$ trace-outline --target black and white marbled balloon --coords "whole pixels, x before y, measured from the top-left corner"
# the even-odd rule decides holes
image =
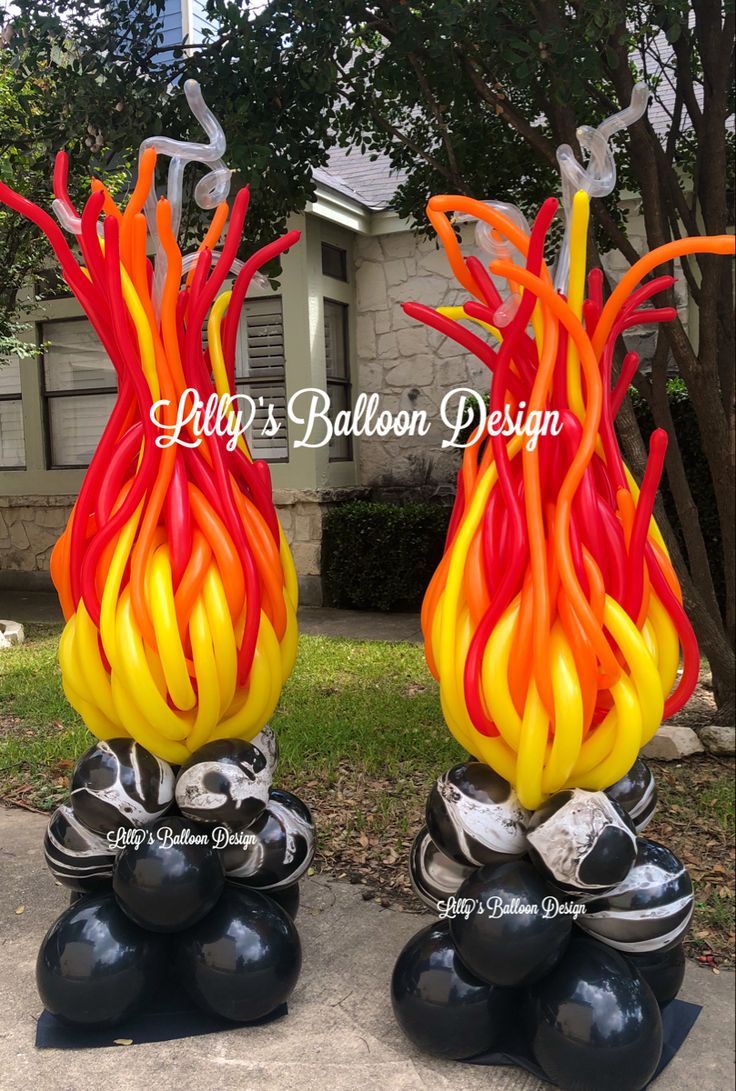
[[[176,779],[175,798],[181,813],[192,820],[210,825],[226,825],[233,828],[249,827],[266,809],[271,785],[271,771],[265,754],[253,744],[239,739],[222,739],[207,743],[193,754],[180,768]]]
[[[54,878],[75,892],[91,892],[100,890],[111,882],[115,853],[105,836],[95,833],[82,824],[68,804],[61,804],[51,816],[44,838],[44,854],[47,866]]]
[[[457,863],[472,867],[504,862],[521,857],[526,851],[525,825],[531,813],[523,808],[512,786],[487,765],[479,762],[467,762],[455,766],[437,779],[430,792],[426,807],[426,822],[431,838],[439,849]]]
[[[117,830],[147,826],[161,818],[173,802],[175,775],[170,765],[130,739],[120,738],[97,742],[79,759],[72,776],[70,801],[76,817],[92,831],[103,834]]]
[[[409,872],[412,888],[419,898],[434,912],[438,911],[439,903],[456,894],[463,882],[473,874],[476,868],[457,863],[441,851],[432,840],[426,825],[419,832],[413,842],[410,854]]]
[[[266,724],[250,742],[255,746],[263,753],[266,758],[272,777],[278,764],[279,750],[278,740],[274,730],[271,726]]]
[[[651,768],[639,757],[628,773],[613,785],[605,790],[605,794],[622,808],[633,821],[638,835],[642,832],[650,822],[656,808],[657,800],[657,790]]]
[[[229,845],[222,853],[227,879],[264,891],[286,887],[297,882],[307,870],[313,858],[315,846],[315,829],[309,809],[298,797],[286,791],[273,789],[266,810],[250,827],[242,832],[244,839],[251,839],[249,843]]]
[[[624,880],[601,896],[584,898],[586,912],[578,918],[578,925],[596,939],[625,953],[635,954],[669,949],[680,942],[689,924],[694,909],[694,897],[691,879],[683,863],[667,848],[651,840],[639,837],[636,861]]]
[[[633,823],[626,813],[603,792],[592,792],[577,788],[557,793],[533,814],[527,829],[527,838],[530,857],[538,870],[565,890],[578,893],[609,889],[626,877],[636,857],[637,841]]]

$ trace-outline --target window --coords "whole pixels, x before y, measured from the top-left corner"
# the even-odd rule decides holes
[[[246,436],[253,458],[260,458],[273,462],[288,461],[288,444],[282,299],[276,296],[246,299],[241,316],[236,352],[235,371],[236,393],[247,394],[256,401],[256,414],[253,425]],[[273,416],[280,426],[276,436],[262,435],[269,415],[269,406],[273,406]]]
[[[347,281],[347,252],[339,247],[323,242],[321,245],[321,253],[322,271],[323,275],[342,281]]]
[[[337,412],[351,409],[351,395],[349,357],[348,322],[348,305],[325,299],[324,304],[325,355],[326,365],[326,387],[330,402],[330,417],[334,422]],[[343,461],[352,459],[352,438],[348,436],[334,436],[329,446],[329,461]]]
[[[115,403],[117,386],[114,367],[104,351],[91,324],[83,318],[45,322],[41,326],[41,341],[46,345],[43,355],[43,386],[46,420],[47,464],[51,469],[88,466]]]
[[[14,357],[6,362],[0,360],[0,469],[23,469],[25,465],[25,445],[20,382],[20,364],[18,359]]]

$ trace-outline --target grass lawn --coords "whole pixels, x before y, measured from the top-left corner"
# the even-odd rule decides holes
[[[364,885],[364,896],[407,910],[419,909],[408,883],[407,859],[410,842],[421,825],[426,793],[434,777],[464,756],[443,724],[436,687],[418,645],[358,642],[301,636],[298,661],[273,720],[282,751],[277,783],[301,796],[313,809],[319,830],[317,869]],[[26,645],[4,651],[0,657],[0,799],[10,804],[48,811],[64,798],[74,762],[93,740],[64,699],[56,657],[60,626],[28,625]],[[708,964],[723,965],[733,960],[733,846],[734,826],[733,763],[724,760],[701,758],[679,763],[654,763],[661,804],[647,834],[682,855],[696,883],[697,907],[688,946],[690,954]]]

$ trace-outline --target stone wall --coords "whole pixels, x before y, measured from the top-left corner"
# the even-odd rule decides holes
[[[47,588],[51,586],[49,563],[52,548],[67,522],[75,498],[69,496],[0,497],[0,601],[3,587],[32,588]],[[311,490],[277,490],[274,494],[274,502],[292,552],[299,580],[300,598],[303,605],[319,606],[322,601],[320,566],[322,519],[325,510],[338,503],[368,495],[367,490],[358,488]]]
[[[65,527],[75,498],[68,496],[44,496],[22,497],[0,497],[0,586],[33,587],[50,587],[49,564],[51,552],[56,541]]]
[[[400,303],[410,300],[434,306],[461,304],[468,294],[458,286],[444,253],[430,240],[417,240],[412,234],[403,232],[376,237],[356,237],[356,320],[357,383],[359,390],[381,394],[381,406],[395,413],[400,409],[425,409],[434,425],[426,437],[361,438],[360,445],[360,480],[364,485],[384,487],[407,487],[413,491],[420,485],[453,480],[461,457],[460,452],[441,448],[441,442],[450,436],[439,415],[439,405],[447,390],[464,385],[485,393],[490,379],[484,366],[447,338],[406,317]],[[627,345],[645,360],[654,353],[654,327],[644,327],[644,331],[627,337]],[[628,236],[639,253],[647,251],[643,222],[634,204],[630,203]],[[603,258],[607,272],[616,283],[628,266],[623,256],[613,252]],[[676,288],[680,317],[687,323],[688,296],[682,278]],[[472,226],[463,227],[463,249],[465,253],[485,257],[475,249]]]
[[[419,486],[452,478],[461,458],[457,451],[441,450],[441,441],[450,436],[440,420],[439,406],[446,391],[461,386],[486,391],[489,372],[456,344],[405,315],[400,304],[409,300],[433,306],[461,304],[468,296],[452,276],[446,257],[431,240],[417,240],[412,234],[404,232],[377,237],[357,237],[355,247],[357,320],[356,325],[357,388],[368,393],[376,391],[381,395],[381,407],[395,413],[401,410],[426,410],[432,426],[428,436],[360,438],[359,467],[361,483],[371,486]],[[475,250],[470,244],[472,232],[466,229],[466,252]]]

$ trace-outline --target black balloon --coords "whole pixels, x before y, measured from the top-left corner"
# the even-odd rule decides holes
[[[172,803],[174,791],[174,775],[172,767],[128,737],[97,742],[79,759],[72,776],[70,802],[75,815],[91,830],[104,835],[111,832],[149,825],[163,816]]]
[[[573,917],[566,911],[569,907],[562,894],[535,871],[528,861],[513,861],[506,864],[481,868],[463,884],[458,892],[456,910],[450,921],[450,933],[462,960],[472,973],[483,980],[502,987],[515,987],[525,985],[548,973],[563,955],[570,936]]]
[[[46,1009],[65,1023],[90,1027],[112,1026],[139,1010],[147,1002],[160,983],[165,970],[167,953],[166,941],[139,928],[120,910],[111,894],[85,896],[61,915],[44,937],[37,959],[36,978],[39,994]]]
[[[241,739],[219,739],[208,743],[197,750],[180,768],[176,779],[175,798],[181,813],[192,820],[214,825],[226,825],[234,829],[248,826],[263,813],[268,802],[271,783],[271,769],[264,753],[254,745]]]
[[[529,823],[527,834],[529,855],[539,870],[563,889],[577,893],[608,889],[624,879],[633,864],[637,852],[636,835],[632,819],[603,792],[592,792],[577,788],[556,793],[534,813]]]
[[[676,998],[684,980],[686,961],[683,947],[681,943],[671,948],[639,954],[626,954],[626,958],[640,974],[652,990],[661,1008]]]
[[[652,771],[643,759],[639,757],[626,775],[605,791],[606,795],[615,802],[627,813],[634,823],[637,833],[641,833],[649,823],[655,811],[657,802],[657,791]]]
[[[143,927],[159,932],[173,932],[188,928],[205,916],[216,903],[224,887],[224,873],[220,855],[212,846],[209,832],[186,819],[173,817],[163,819],[148,830],[140,832],[142,843],[128,845],[117,857],[113,874],[113,889],[120,905],[130,918]]]
[[[266,810],[243,834],[243,841],[224,848],[222,855],[228,879],[248,887],[267,891],[292,885],[305,874],[313,858],[315,846],[315,831],[311,815],[306,805],[294,795],[286,791],[273,789]]]
[[[180,981],[195,1003],[209,1013],[237,1022],[250,1022],[266,1016],[287,1000],[297,982],[301,966],[301,948],[298,933],[290,916],[270,898],[257,892],[234,887],[228,884],[216,907],[207,917],[177,938],[175,963]]]
[[[662,1049],[662,1024],[657,1002],[649,986],[618,952],[578,934],[573,938],[563,959],[548,976],[530,987],[526,1005],[526,1020],[532,1054],[551,1082],[575,1091],[638,1091],[646,1086],[656,1070]]]
[[[69,805],[61,804],[51,817],[44,838],[44,854],[46,863],[54,878],[70,889],[81,892],[98,891],[110,887],[115,855],[106,838],[90,830],[80,822]]]
[[[525,825],[531,814],[522,807],[512,786],[485,763],[467,762],[456,765],[437,779],[430,792],[426,807],[426,823],[433,842],[447,856],[459,864],[478,867],[485,864],[505,862],[522,856],[526,851]]]
[[[518,1009],[517,993],[498,988],[474,977],[459,958],[451,938],[447,920],[428,925],[409,941],[399,956],[393,972],[391,990],[393,1008],[397,1021],[408,1038],[423,1051],[449,1059],[467,1059],[498,1046],[502,1048],[506,1030]]]
[[[463,882],[473,874],[476,868],[457,863],[436,846],[425,825],[419,832],[412,843],[409,862],[409,875],[412,887],[417,896],[434,912],[438,912],[440,903],[456,894]]]
[[[664,950],[680,942],[690,922],[694,907],[694,895],[691,879],[683,863],[667,848],[651,840],[637,838],[638,849],[635,863],[621,883],[607,892],[585,899],[585,914],[579,918],[578,925],[597,939],[628,954]]]

